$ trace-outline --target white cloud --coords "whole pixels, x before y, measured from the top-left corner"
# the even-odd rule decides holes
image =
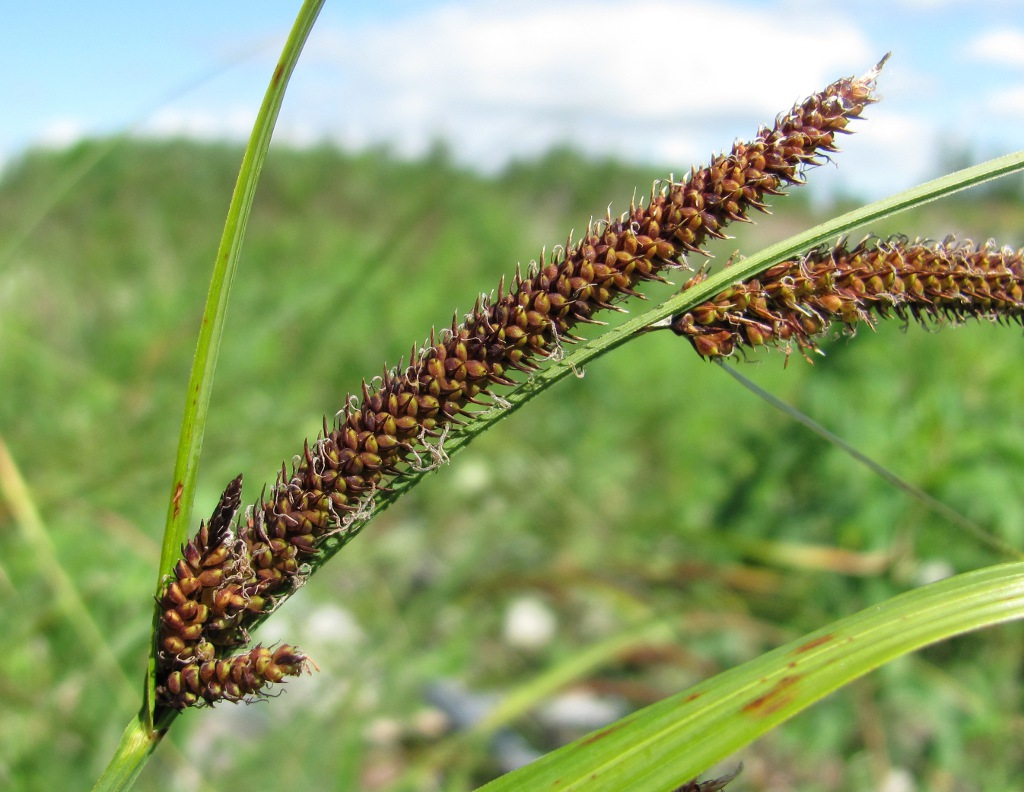
[[[1017,67],[1024,67],[1024,30],[1009,28],[1001,30],[993,30],[976,37],[967,44],[966,51],[969,56],[979,61],[1007,65]]]
[[[978,2],[978,0],[898,0],[897,5],[916,10],[924,10],[929,11],[956,5],[958,2],[966,5],[967,3]]]
[[[82,139],[88,132],[86,125],[80,119],[65,117],[50,121],[38,134],[35,139],[36,144],[45,148],[63,149],[70,146]]]
[[[965,9],[977,11],[984,8],[996,9],[1005,8],[1013,9],[1020,0],[897,0],[894,4],[892,0],[872,0],[876,4],[880,3],[886,6],[895,4],[915,11],[930,11],[950,9],[959,6]]]
[[[1020,119],[1024,117],[1024,86],[1017,86],[994,92],[989,96],[986,104],[990,112],[998,116]]]
[[[799,4],[762,4],[740,0],[716,3],[699,0],[527,0],[523,2],[452,2],[407,16],[371,19],[332,27],[328,16],[315,28],[289,90],[274,139],[297,145],[328,139],[356,148],[386,142],[405,155],[420,154],[441,137],[461,161],[490,171],[514,158],[534,155],[566,141],[587,152],[661,164],[680,173],[730,145],[736,136],[746,137],[804,96],[841,76],[862,72],[880,56],[851,14],[816,8],[813,30],[805,24],[807,9]],[[177,98],[134,128],[144,135],[246,140],[256,113],[258,97],[248,88],[251,72]],[[66,122],[64,141],[91,130]],[[56,124],[49,139],[62,139]]]
[[[341,108],[338,125],[346,142],[387,139],[406,152],[422,151],[437,137],[449,138],[461,158],[488,167],[567,139],[584,148],[655,161],[724,146],[833,78],[869,67],[876,56],[852,19],[825,12],[817,13],[813,30],[775,9],[731,3],[644,1],[634,2],[558,2],[492,3],[443,6],[414,17],[364,24],[356,30],[315,32],[309,55],[334,67],[333,83],[317,87],[319,106]]]
[[[924,118],[884,109],[881,104],[870,111],[870,124],[861,134],[842,142],[844,150],[841,161],[842,181],[845,187],[860,195],[876,197],[897,192],[936,176],[937,149],[940,136],[938,130]]]
[[[249,136],[254,122],[256,113],[255,109],[242,106],[223,108],[213,111],[183,106],[172,105],[160,109],[138,127],[138,132],[144,135],[163,137],[183,136],[203,140],[214,140],[227,139],[244,140]]]

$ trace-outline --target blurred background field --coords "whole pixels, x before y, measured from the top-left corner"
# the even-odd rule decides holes
[[[635,709],[891,595],[942,576],[1007,559],[961,532],[752,395],[669,333],[654,333],[610,354],[495,427],[374,522],[269,622],[256,639],[298,643],[321,667],[269,703],[186,713],[144,772],[136,789],[464,790],[495,776],[505,755],[487,738],[448,731],[439,703],[461,688],[478,704],[491,694],[522,696],[525,713],[509,722],[501,744],[542,752],[582,732],[551,713],[551,702],[577,701],[607,714]],[[0,435],[12,462],[0,468],[0,623],[6,646],[0,673],[0,786],[12,789],[88,789],[138,704],[152,615],[151,598],[187,375],[214,251],[242,151],[228,145],[104,140],[24,156],[5,170],[0,189]],[[360,383],[408,354],[410,345],[469,310],[478,294],[611,207],[616,214],[670,171],[590,160],[564,148],[487,178],[456,167],[441,146],[414,163],[375,149],[350,155],[327,148],[272,150],[257,197],[221,353],[193,524],[209,513],[226,482],[243,472],[247,504]],[[773,352],[734,362],[743,373],[1016,548],[1024,547],[1021,329],[977,324],[929,330],[892,322],[829,343],[814,365]],[[1020,624],[945,643],[893,664],[831,697],[742,753],[745,771],[729,790],[1019,790],[1024,771]],[[1019,181],[974,191],[872,231],[1024,243]],[[798,192],[714,250],[716,264],[807,227],[835,209]],[[108,145],[113,148],[44,215],[48,200]],[[32,533],[33,507],[46,533]]]

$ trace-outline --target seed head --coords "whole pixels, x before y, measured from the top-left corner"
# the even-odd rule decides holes
[[[681,267],[691,253],[703,254],[708,239],[722,238],[729,222],[747,220],[751,209],[764,211],[767,197],[802,182],[805,171],[836,150],[835,140],[873,99],[874,70],[860,79],[842,79],[778,117],[772,128],[762,128],[751,142],[740,142],[702,168],[694,168],[684,180],[656,184],[647,205],[634,206],[622,216],[593,223],[580,241],[569,240],[553,257],[517,271],[508,289],[503,280],[494,294],[480,298],[470,314],[411,350],[408,365],[386,371],[349,400],[332,427],[325,420],[322,434],[298,456],[290,471],[283,465],[275,484],[237,526],[235,542],[228,542],[224,516],[238,505],[228,492],[209,523],[187,547],[161,599],[159,689],[163,702],[175,709],[220,699],[239,700],[252,692],[233,676],[230,688],[213,662],[198,659],[199,647],[213,646],[217,657],[249,639],[245,628],[302,583],[306,566],[328,534],[347,542],[372,508],[373,498],[405,472],[443,462],[445,437],[471,418],[474,407],[496,400],[495,388],[512,386],[577,341],[577,326],[597,322],[594,316],[630,297],[641,297],[637,287],[647,281],[662,281],[664,270]],[[181,610],[188,601],[201,602],[207,610]],[[706,355],[723,349],[705,338]],[[274,672],[261,678],[273,682]]]
[[[222,700],[236,702],[259,698],[269,684],[281,682],[286,676],[296,676],[309,669],[311,664],[307,657],[290,645],[282,645],[273,650],[259,645],[248,652],[223,659],[215,659],[213,645],[201,644],[193,661],[168,673],[162,685],[158,686],[157,691],[163,702],[177,710],[203,703],[211,705]]]
[[[677,334],[687,336],[700,356],[708,358],[728,356],[738,347],[756,347],[770,343],[790,349],[794,341],[803,355],[818,351],[817,340],[836,322],[852,333],[861,322],[872,326],[877,319],[893,315],[902,319],[936,323],[971,318],[1022,322],[1024,318],[1024,251],[998,247],[992,242],[978,245],[949,238],[940,243],[893,237],[885,240],[869,238],[850,248],[845,240],[832,247],[817,248],[802,258],[776,264],[757,277],[727,289],[710,300],[672,319],[671,327]],[[704,276],[699,274],[682,286],[685,291],[700,282]]]

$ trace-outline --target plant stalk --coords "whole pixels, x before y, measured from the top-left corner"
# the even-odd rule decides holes
[[[304,0],[274,71],[245,150],[217,253],[188,387],[157,580],[158,591],[187,538],[194,497],[197,474],[213,381],[226,315],[227,304],[258,182],[287,87],[299,57],[325,0]],[[159,728],[154,727],[154,649],[149,662],[142,709],[124,730],[120,744],[106,769],[94,786],[94,792],[111,792],[130,789],[150,756],[175,718],[176,713],[170,712],[160,718]],[[154,608],[154,623],[160,617]]]

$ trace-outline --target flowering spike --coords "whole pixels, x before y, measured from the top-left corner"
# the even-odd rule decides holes
[[[802,258],[779,263],[747,282],[732,286],[686,313],[672,318],[671,327],[675,333],[688,337],[701,357],[726,357],[738,347],[755,347],[770,343],[787,345],[795,340],[801,352],[820,352],[815,341],[836,321],[853,333],[860,322],[872,325],[877,317],[893,316],[925,322],[960,321],[969,317],[999,321],[1024,321],[1024,252],[999,247],[991,241],[979,246],[950,237],[939,243],[894,237],[884,240],[868,238],[851,248],[844,239],[833,247],[819,247]],[[700,273],[683,286],[684,291],[704,278]]]
[[[242,482],[242,477],[240,473],[227,487],[221,497],[212,515],[209,523],[210,541],[215,545],[219,546],[223,541],[229,531],[231,522],[239,507]]]
[[[187,665],[170,673],[163,684],[157,687],[158,696],[176,710],[203,703],[212,705],[220,701],[238,702],[262,697],[268,684],[280,682],[287,676],[296,676],[309,669],[313,662],[294,647],[286,644],[273,650],[259,645],[248,652],[219,660],[213,658],[212,651],[197,657]]]
[[[437,333],[432,328],[426,346],[412,349],[405,371],[360,384],[361,397],[350,397],[314,446],[305,445],[290,474],[284,465],[269,492],[261,497],[238,531],[238,541],[211,548],[208,526],[188,546],[160,600],[161,628],[156,685],[161,705],[178,708],[225,699],[235,701],[261,693],[263,686],[306,667],[301,654],[256,648],[244,655],[225,656],[246,639],[251,622],[302,584],[309,559],[327,535],[346,542],[374,510],[376,496],[408,469],[422,469],[423,450],[437,464],[447,459],[441,446],[450,429],[465,424],[473,414],[465,408],[494,386],[514,387],[513,371],[530,376],[544,360],[564,357],[563,345],[580,339],[572,332],[578,325],[600,323],[593,315],[637,295],[641,282],[663,279],[664,270],[685,266],[688,253],[707,255],[702,246],[710,239],[723,238],[728,223],[746,219],[750,209],[763,210],[766,196],[778,194],[834,148],[834,138],[872,101],[873,75],[867,79],[842,79],[780,116],[772,128],[762,128],[751,142],[739,142],[685,179],[656,184],[647,206],[631,204],[628,213],[590,223],[585,233],[523,268],[518,264],[508,290],[503,279],[493,300],[479,300],[465,320]],[[737,343],[727,329],[716,336],[704,334],[699,342],[707,354],[720,354]],[[702,326],[691,318],[685,327]]]

